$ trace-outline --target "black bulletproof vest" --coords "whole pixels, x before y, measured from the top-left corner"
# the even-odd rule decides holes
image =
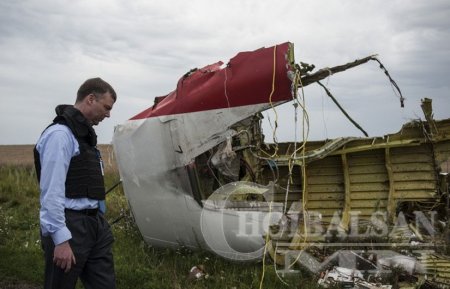
[[[65,125],[71,130],[78,142],[79,146],[80,154],[72,158],[69,167],[65,184],[65,196],[68,198],[78,198],[87,197],[92,199],[101,200],[105,200],[105,189],[104,182],[100,160],[100,153],[96,147],[97,141],[97,137],[92,127],[81,113],[81,112],[70,105],[60,105],[55,108],[57,115],[50,126],[58,123]],[[40,180],[41,166],[39,153],[35,146],[34,151],[34,159],[38,180]]]

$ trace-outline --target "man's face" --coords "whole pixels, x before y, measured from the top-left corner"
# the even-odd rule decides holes
[[[109,92],[103,94],[95,96],[93,93],[88,96],[89,110],[89,114],[87,118],[94,125],[98,125],[106,117],[110,117],[110,112],[112,109],[114,104],[114,100]]]

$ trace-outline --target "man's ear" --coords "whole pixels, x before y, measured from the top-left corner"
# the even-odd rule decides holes
[[[92,104],[93,103],[95,99],[95,95],[92,93],[88,95],[87,98],[89,104]]]

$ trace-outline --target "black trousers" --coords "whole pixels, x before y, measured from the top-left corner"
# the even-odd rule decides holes
[[[72,237],[69,241],[76,260],[76,264],[72,266],[71,270],[66,273],[60,268],[53,263],[54,243],[50,236],[45,237],[41,236],[43,250],[45,257],[45,289],[74,289],[79,277],[86,289],[115,289],[115,278],[114,265],[112,251],[112,246],[114,239],[109,225],[102,213],[93,214],[89,214],[66,210],[65,214],[67,227],[71,231]]]

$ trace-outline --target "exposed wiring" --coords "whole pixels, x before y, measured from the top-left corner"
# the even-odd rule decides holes
[[[394,80],[393,80],[388,71],[377,57],[376,58],[375,56],[371,59],[379,63],[380,67],[380,69],[382,69],[387,77],[389,78],[392,88],[395,94],[399,97],[402,109],[404,106],[404,98],[399,87]],[[398,91],[398,95],[397,93]]]
[[[274,46],[273,53],[273,63],[272,84],[272,88],[269,97],[269,102],[272,109],[275,115],[275,119],[274,124],[272,137],[275,145],[274,153],[269,156],[272,158],[276,156],[277,156],[278,148],[278,143],[276,135],[276,133],[278,125],[278,115],[277,111],[274,106],[272,100],[273,95],[275,91],[276,71],[276,56],[277,46]]]
[[[265,275],[265,264],[267,252],[268,245],[269,243],[270,230],[270,226],[269,224],[268,229],[265,238],[265,242],[263,254],[262,267],[262,274],[259,288],[262,289],[263,287],[263,283]],[[269,206],[269,217],[268,219],[270,220],[272,212],[272,205],[273,201],[270,201]]]
[[[378,59],[374,56],[370,56],[344,65],[322,70],[310,75],[306,72],[304,77],[305,81],[302,85],[301,68],[297,65],[295,66],[294,77],[292,88],[293,92],[295,133],[294,138],[294,149],[291,154],[289,147],[285,155],[289,154],[288,161],[287,187],[281,189],[285,190],[284,203],[284,215],[288,210],[288,204],[290,187],[293,183],[294,177],[293,170],[296,164],[295,160],[299,158],[298,154],[301,154],[301,159],[306,160],[306,144],[308,140],[309,130],[309,119],[306,107],[305,95],[303,89],[308,84],[315,82],[322,86],[327,94],[335,103],[348,119],[367,136],[369,136],[343,109],[329,91],[319,80],[326,77],[325,73],[329,76],[334,73],[343,71],[371,60],[377,61],[390,81],[395,94],[399,96],[402,108],[404,105],[404,99],[398,86],[391,77],[386,69]],[[309,220],[307,208],[307,177],[306,162],[301,162],[302,194],[301,200],[302,204],[303,228],[299,225],[291,241],[290,247],[305,250],[308,245],[308,224]],[[274,175],[272,166],[270,165],[274,157],[276,158],[278,151],[278,144],[276,136],[276,132],[278,128],[278,115],[272,102],[272,96],[275,88],[275,75],[273,75],[272,87],[272,91],[269,99],[270,105],[275,114],[275,121],[273,127],[269,117],[269,123],[272,130],[275,146],[274,151],[270,150],[271,153],[267,153],[258,146],[259,152],[250,151],[255,157],[266,160]],[[303,114],[302,123],[302,137],[303,143],[299,144],[297,132],[298,128],[298,114],[300,110]],[[263,273],[260,285],[261,289],[263,283],[265,268],[265,257],[270,236],[266,234],[266,244],[264,249],[263,266]],[[276,261],[278,244],[276,242],[271,245],[275,247],[274,258]],[[299,261],[302,253],[300,253],[291,264],[289,268]],[[274,51],[274,74],[275,72],[275,49]],[[297,96],[298,89],[301,89],[301,95]],[[268,156],[266,157],[259,155],[260,153]],[[287,228],[283,227],[282,234]],[[423,207],[429,204],[422,203]],[[278,272],[276,272],[279,279]]]
[[[274,184],[278,182],[279,174],[279,172],[278,167],[274,161],[270,159],[266,159],[266,163],[267,162],[269,167],[271,171],[273,176],[273,180]],[[277,172],[276,175],[273,167],[275,167]]]
[[[288,161],[288,175],[287,186],[285,190],[284,211],[285,216],[287,212],[290,185],[293,181],[292,178],[293,174],[294,161],[297,157],[297,153],[301,152],[303,160],[305,158],[306,148],[306,144],[309,133],[309,119],[306,106],[305,96],[301,79],[300,70],[297,68],[295,72],[292,90],[293,88],[294,112],[295,129],[294,150],[290,155]],[[304,218],[304,244],[307,238],[306,231],[306,220],[305,216],[306,212],[305,194],[306,190],[306,167],[305,163],[302,163],[302,190],[303,194],[302,199],[302,203]],[[298,147],[297,127],[298,125],[298,107],[300,107],[303,114],[302,121],[302,144]],[[290,269],[300,258],[301,252],[289,267]],[[301,90],[301,103],[299,100],[298,93],[299,87]],[[277,273],[277,276],[282,282],[286,284],[280,277]],[[283,234],[286,228],[284,226],[281,234]],[[277,250],[275,250],[275,257],[276,259]],[[266,246],[268,245],[268,241],[266,239]],[[277,245],[275,245],[276,249]]]
[[[283,283],[288,286],[289,284],[282,279],[278,273],[277,268],[277,263],[276,258],[277,256],[278,244],[275,245],[274,256],[274,266],[275,274],[276,274],[278,279]]]
[[[275,119],[273,133],[273,140],[275,144],[275,148],[274,153],[269,157],[271,158],[275,157],[277,155],[278,149],[278,145],[276,137],[276,131],[277,127],[278,115],[276,110],[272,102],[272,97],[274,93],[275,89],[276,71],[276,51],[277,47],[275,44],[273,51],[273,65],[272,84],[272,88],[271,92],[269,96],[269,100],[271,107],[275,114]],[[269,244],[270,230],[270,226],[266,235],[264,249],[262,274],[260,282],[260,287],[258,288],[262,289],[264,279],[265,271],[265,261],[267,252],[267,248]],[[270,219],[272,208],[272,200],[269,205],[269,221]]]
[[[230,108],[229,98],[227,92],[227,82],[228,78],[227,77],[227,70],[225,67],[224,72],[225,77],[224,82],[224,94],[226,98],[227,102],[228,108]]]
[[[240,163],[243,164],[244,164],[245,168],[249,174],[253,182],[256,182],[256,177],[252,169],[248,163],[246,162],[244,158],[240,158]]]
[[[366,137],[368,137],[368,133],[355,121],[351,118],[348,114],[337,101],[325,85],[324,85],[319,81],[316,82],[324,89],[326,93],[332,100],[337,106],[341,111],[353,125],[359,129]]]
[[[325,106],[324,100],[325,98],[322,90],[321,96],[321,100],[322,116],[323,125],[325,133],[325,135],[324,139],[328,139],[328,130],[326,121],[325,116],[325,111],[324,104]],[[329,71],[329,75],[326,79],[326,84],[328,87],[332,73],[333,72]]]
[[[303,122],[302,135],[303,141],[302,146],[298,149],[301,149],[301,153],[302,159],[305,159],[306,149],[306,142],[308,141],[309,131],[309,118],[306,109],[305,96],[303,86],[301,80],[301,76],[299,80],[301,90],[302,100],[302,104],[300,104],[303,110],[303,115],[302,124]],[[303,236],[304,234],[303,244],[306,244],[307,236],[307,221],[306,196],[307,190],[306,185],[307,181],[306,170],[306,164],[304,161],[301,166],[302,172],[302,203],[303,225]],[[303,251],[303,249],[298,255],[296,259],[290,264],[290,268],[298,261]],[[297,151],[293,151],[295,152],[290,156],[295,160]]]
[[[210,165],[211,161],[212,156],[213,158],[214,152],[211,152],[211,149],[210,151],[210,155],[207,162],[206,163],[208,167],[208,168],[215,179],[219,185],[220,186],[222,186],[222,184],[214,172],[214,171],[211,167]]]

